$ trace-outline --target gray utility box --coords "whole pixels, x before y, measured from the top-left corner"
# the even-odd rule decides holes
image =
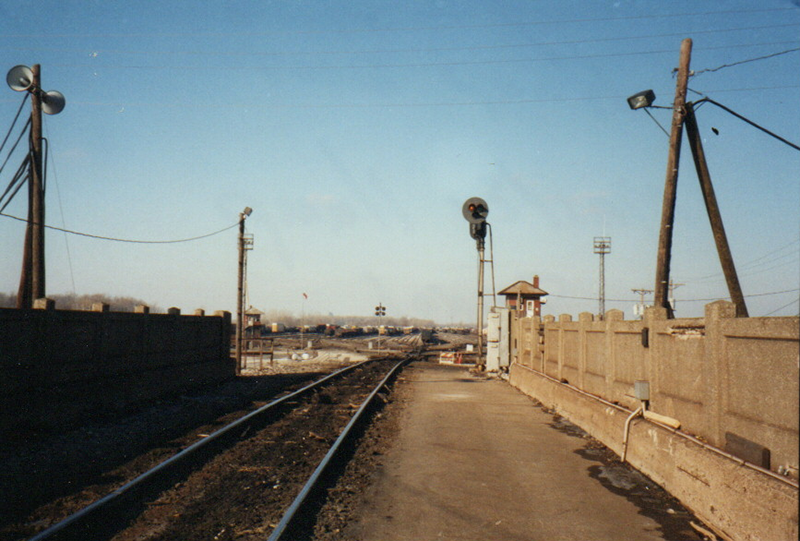
[[[493,307],[488,315],[487,336],[486,367],[486,371],[497,371],[507,369],[510,364],[510,310],[507,308]]]

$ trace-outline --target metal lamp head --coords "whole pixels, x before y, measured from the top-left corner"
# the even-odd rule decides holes
[[[19,92],[29,90],[33,83],[33,72],[28,66],[18,65],[9,70],[7,77],[7,85],[13,90]]]
[[[646,90],[631,96],[627,99],[629,106],[632,110],[651,106],[655,99],[655,95],[653,90]]]
[[[54,115],[59,113],[65,108],[65,98],[60,92],[53,90],[42,93],[41,99],[43,112],[50,115]]]

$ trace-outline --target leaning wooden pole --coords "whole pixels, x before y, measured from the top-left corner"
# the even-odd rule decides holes
[[[663,201],[656,270],[654,305],[666,308],[668,317],[673,317],[673,312],[669,302],[669,290],[670,268],[672,241],[680,152],[685,111],[685,107],[692,45],[692,40],[688,38],[683,40],[681,47],[675,97],[673,105],[673,115]]]
[[[703,195],[713,234],[731,300],[735,305],[736,317],[748,317],[748,312],[728,242],[719,208],[712,183],[692,103],[687,103],[686,108],[686,115],[685,119],[687,138],[689,142]]]

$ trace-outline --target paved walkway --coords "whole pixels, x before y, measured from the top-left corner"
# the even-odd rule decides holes
[[[405,370],[398,395],[407,401],[403,409],[400,434],[385,458],[376,482],[366,494],[360,517],[344,533],[350,538],[372,541],[610,540],[697,539],[686,518],[679,534],[664,534],[663,520],[654,521],[652,509],[644,511],[615,486],[610,490],[596,478],[600,461],[582,457],[587,440],[553,427],[554,418],[504,381],[474,377],[464,369],[419,363]],[[665,517],[675,517],[666,509],[660,509]]]

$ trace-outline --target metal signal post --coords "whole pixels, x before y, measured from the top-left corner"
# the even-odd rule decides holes
[[[470,235],[476,242],[478,253],[477,323],[478,347],[476,365],[482,371],[485,365],[483,358],[483,330],[484,294],[483,290],[484,284],[485,240],[487,229],[486,217],[489,211],[488,205],[482,198],[474,197],[467,200],[462,207],[462,215],[470,224]]]
[[[375,314],[378,319],[378,347],[380,350],[381,344],[381,337],[380,331],[381,323],[380,325],[381,317],[385,317],[386,313],[386,307],[379,303],[375,308]]]

